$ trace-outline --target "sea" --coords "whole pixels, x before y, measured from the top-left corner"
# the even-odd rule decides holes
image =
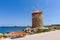
[[[0,33],[4,33],[11,32],[19,32],[24,30],[24,29],[28,27],[29,26],[23,26],[19,27],[13,26],[3,26],[5,27],[0,27]],[[47,28],[46,25],[45,27]],[[31,27],[30,25],[29,27]]]

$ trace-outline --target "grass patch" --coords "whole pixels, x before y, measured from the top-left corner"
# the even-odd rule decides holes
[[[42,30],[38,30],[35,32],[33,33],[36,34],[37,33],[48,32],[51,30],[49,29],[44,29]]]
[[[49,32],[51,30],[49,29],[44,29],[43,32]]]
[[[42,31],[38,30],[34,33],[42,33],[40,32]]]

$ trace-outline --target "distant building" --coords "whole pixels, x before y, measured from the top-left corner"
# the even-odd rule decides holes
[[[38,28],[42,29],[43,27],[43,13],[39,11],[36,11],[32,13],[32,27],[34,28]]]

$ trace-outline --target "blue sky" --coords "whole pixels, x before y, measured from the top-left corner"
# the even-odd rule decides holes
[[[12,25],[16,26],[14,25],[20,25],[25,26],[33,24],[32,23],[32,13],[36,10],[42,11],[44,13],[43,16],[44,14],[43,20],[44,18],[43,22],[44,20],[44,25],[56,24],[60,24],[60,18],[59,20],[60,16],[60,0],[0,0],[0,26],[14,26]]]

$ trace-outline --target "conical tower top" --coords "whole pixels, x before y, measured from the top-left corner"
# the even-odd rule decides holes
[[[36,11],[32,13],[32,15],[39,14],[40,14],[41,16],[42,12],[37,10]]]
[[[38,10],[36,10],[34,13],[41,12]]]

